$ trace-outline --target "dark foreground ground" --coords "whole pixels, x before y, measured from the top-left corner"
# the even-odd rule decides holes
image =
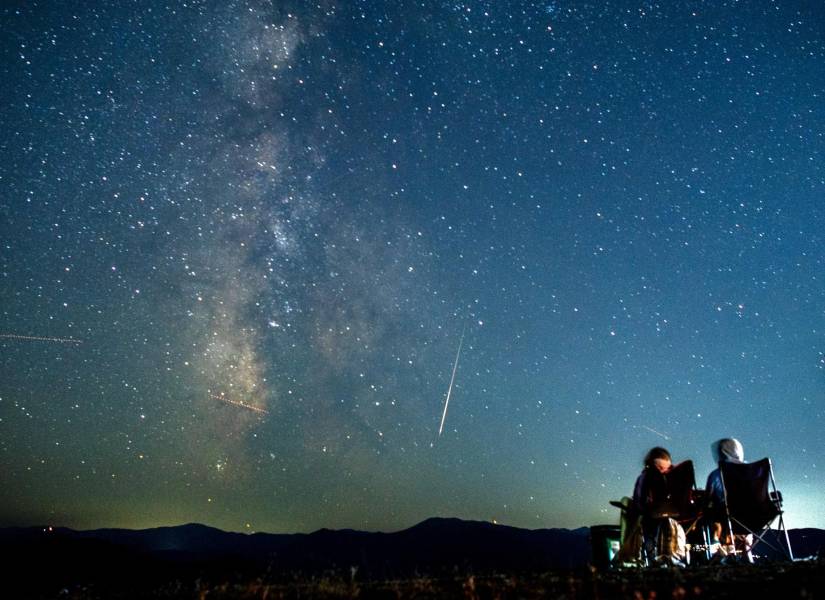
[[[279,577],[276,582],[265,575],[250,580],[202,573],[197,578],[171,576],[165,580],[148,572],[145,577],[130,581],[110,580],[77,584],[57,590],[38,589],[37,581],[12,593],[15,598],[116,599],[150,598],[233,599],[322,599],[345,598],[383,599],[444,598],[489,599],[525,598],[592,599],[626,598],[636,600],[704,598],[825,598],[825,561],[807,561],[785,564],[706,566],[679,570],[673,569],[612,571],[600,573],[592,569],[513,575],[449,575],[438,577],[424,576],[393,580],[361,581],[357,573],[336,573],[307,577]]]
[[[230,533],[196,524],[136,531],[108,529],[83,531],[46,527],[0,529],[0,599],[130,599],[157,598],[210,599],[453,598],[481,599],[538,598],[591,599],[626,598],[636,600],[699,598],[825,598],[825,530],[791,530],[794,554],[821,558],[795,562],[768,562],[769,553],[759,566],[737,564],[696,566],[681,570],[665,569],[598,571],[587,566],[594,558],[589,530],[524,530],[483,522],[468,522],[455,519],[430,519],[406,530],[388,534],[340,530],[288,535]]]

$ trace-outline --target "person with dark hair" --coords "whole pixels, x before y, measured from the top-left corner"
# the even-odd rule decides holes
[[[627,497],[610,503],[621,509],[620,520],[621,543],[619,551],[614,559],[614,563],[621,566],[648,565],[655,563],[684,566],[687,559],[685,532],[681,525],[673,518],[673,507],[668,504],[670,497],[670,488],[669,475],[674,468],[670,452],[662,447],[654,447],[647,452],[643,461],[643,469],[636,480],[632,499]],[[692,480],[692,464],[689,474]]]
[[[633,500],[633,507],[638,515],[645,515],[652,501],[652,495],[656,480],[657,481],[672,468],[672,459],[668,450],[662,447],[654,447],[649,450],[646,455],[643,462],[643,470],[637,479],[634,487]]]
[[[685,533],[681,525],[668,514],[668,510],[663,511],[662,503],[670,498],[668,475],[673,468],[672,458],[668,450],[662,447],[654,447],[649,450],[644,459],[644,467],[635,484],[632,504],[643,534],[642,542],[647,561],[664,562],[675,565],[683,565],[686,558]]]

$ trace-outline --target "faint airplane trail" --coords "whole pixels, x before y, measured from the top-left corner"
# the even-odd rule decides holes
[[[209,393],[208,396],[213,399],[221,401],[231,405],[239,407],[259,413],[263,414],[267,414],[270,412],[265,409],[250,405],[240,401],[233,400],[228,398],[222,394],[221,395]]]
[[[71,343],[78,344],[83,343],[83,340],[72,338],[49,337],[43,336],[33,336],[8,333],[0,334],[0,339],[24,340],[29,341],[41,341],[57,343]]]
[[[447,413],[449,403],[454,383],[464,337],[466,329],[466,325],[464,326],[460,340],[453,368],[450,382],[447,393],[442,416],[440,426],[439,425],[438,437],[440,437],[442,433]]]

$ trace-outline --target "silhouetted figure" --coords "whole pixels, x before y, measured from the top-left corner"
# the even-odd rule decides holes
[[[710,534],[713,551],[724,556],[736,549],[744,553],[748,560],[752,560],[751,550],[753,535],[742,535],[738,534],[732,537],[723,525],[727,520],[725,508],[726,501],[721,469],[722,463],[735,464],[741,464],[745,462],[743,445],[736,438],[723,438],[711,444],[712,456],[718,467],[709,474],[706,485],[706,518],[710,524]]]
[[[643,469],[635,483],[633,497],[627,512],[628,524],[625,529],[629,531],[626,541],[628,550],[621,555],[626,562],[630,552],[636,553],[632,560],[639,560],[643,563],[667,561],[672,564],[682,564],[685,560],[685,532],[677,520],[685,511],[683,505],[693,487],[693,467],[689,460],[674,468],[669,450],[661,447],[653,447],[645,456]]]

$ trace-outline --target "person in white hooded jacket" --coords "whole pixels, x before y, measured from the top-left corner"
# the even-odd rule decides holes
[[[721,472],[718,466],[720,463],[725,462],[740,464],[744,462],[744,450],[741,442],[733,438],[725,438],[715,442],[710,446],[714,461],[718,467],[710,473],[707,479],[706,488],[706,496],[713,507],[720,508],[724,506],[724,493],[722,485]]]
[[[722,522],[726,520],[725,513],[725,498],[720,467],[718,467],[708,475],[705,491],[706,499],[706,514],[711,522],[711,543],[721,550],[721,554],[726,554],[734,549],[732,540],[728,534],[725,540],[721,540],[723,528]],[[739,464],[744,463],[744,450],[741,442],[733,438],[725,438],[714,442],[710,447],[715,464],[720,465],[725,462]],[[752,561],[751,553],[752,535],[736,535],[736,546],[742,550],[749,561]]]

